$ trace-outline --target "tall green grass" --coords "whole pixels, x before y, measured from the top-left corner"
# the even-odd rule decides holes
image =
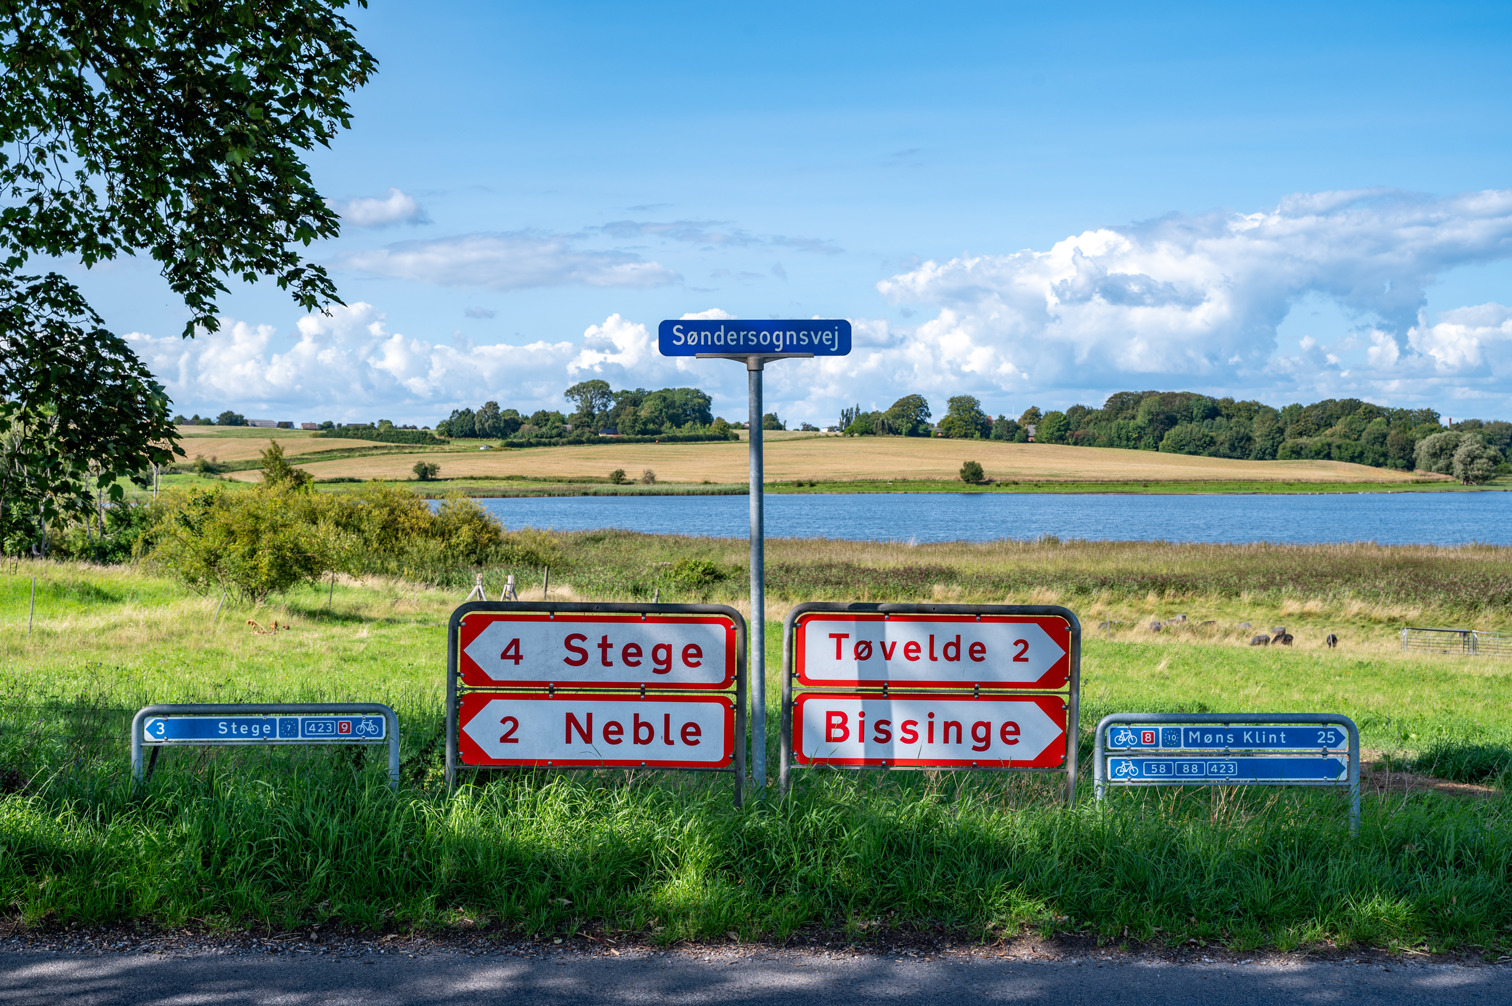
[[[0,577],[0,910],[28,926],[142,920],[165,925],[287,927],[320,920],[368,928],[488,927],[530,933],[596,928],[639,931],[658,937],[783,937],[803,925],[844,927],[861,939],[887,926],[988,937],[1030,928],[1165,941],[1200,939],[1244,949],[1338,943],[1505,952],[1512,923],[1512,821],[1501,789],[1482,799],[1366,791],[1362,834],[1349,838],[1341,793],[1292,790],[1114,792],[1100,809],[1087,798],[1070,811],[1058,803],[1054,778],[962,773],[796,772],[793,796],[731,807],[729,777],[625,771],[478,773],[449,797],[440,783],[445,617],[462,596],[396,579],[341,580],[328,611],[325,590],[307,589],[260,609],[198,596],[129,569],[28,563]],[[1458,758],[1469,774],[1512,747],[1512,671],[1459,658],[1239,647],[1219,638],[1101,638],[1090,632],[1084,655],[1082,750],[1097,717],[1111,711],[1339,711],[1358,720],[1366,747],[1422,769]],[[134,709],[154,701],[380,700],[401,715],[403,784],[389,791],[380,751],[177,749],[164,752],[150,786],[134,795],[128,776],[127,728]],[[723,562],[721,553],[640,540],[647,564]],[[37,628],[25,634],[31,572],[39,574]],[[275,635],[254,635],[246,619],[291,626]],[[1023,558],[1050,567],[1055,545]],[[776,625],[767,638],[769,665],[778,666]],[[776,673],[768,683],[769,717],[776,722]]]

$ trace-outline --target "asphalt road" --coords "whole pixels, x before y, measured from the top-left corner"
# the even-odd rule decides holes
[[[249,1004],[360,1004],[364,1006],[468,1006],[674,1003],[680,1006],[781,1002],[785,1006],[849,1006],[855,1004],[1053,1003],[1057,1006],[1311,1006],[1316,1003],[1450,1006],[1512,1003],[1512,970],[1506,967],[1399,963],[1244,963],[1176,964],[1153,961],[897,960],[876,956],[794,958],[757,954],[701,957],[684,955],[568,956],[528,959],[450,954],[329,957],[181,956],[0,952],[0,1006]]]

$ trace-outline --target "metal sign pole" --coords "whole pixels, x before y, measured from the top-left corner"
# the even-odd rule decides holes
[[[749,533],[751,621],[748,665],[751,673],[752,755],[753,788],[757,797],[763,793],[766,785],[766,750],[764,586],[764,497],[762,399],[763,358],[751,355],[747,361],[749,392]]]
[[[764,509],[762,431],[762,374],[766,361],[849,355],[853,333],[848,319],[759,320],[685,318],[661,321],[658,330],[658,349],[663,356],[743,361],[748,370],[749,408],[750,594],[751,610],[747,667],[752,730],[752,784],[758,797],[766,787],[766,720],[764,574]]]

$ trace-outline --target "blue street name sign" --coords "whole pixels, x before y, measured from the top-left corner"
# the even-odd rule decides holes
[[[1187,758],[1139,756],[1108,758],[1108,777],[1111,782],[1132,783],[1144,781],[1166,783],[1188,780],[1221,780],[1229,782],[1331,782],[1344,780],[1348,767],[1347,759],[1333,756],[1309,757],[1282,757],[1248,756]]]
[[[1106,747],[1110,750],[1339,750],[1348,748],[1349,737],[1341,725],[1327,724],[1297,726],[1293,725],[1177,725],[1127,724],[1113,723],[1106,730]]]
[[[189,715],[147,718],[143,726],[143,742],[149,744],[217,744],[263,743],[378,742],[386,740],[386,721],[383,715],[343,714],[314,714],[310,715],[257,716],[253,715]]]
[[[811,354],[817,356],[845,356],[851,351],[852,331],[850,322],[842,319],[810,320],[755,321],[735,320],[669,320],[661,322],[659,328],[659,350],[663,356],[695,356],[701,354]]]

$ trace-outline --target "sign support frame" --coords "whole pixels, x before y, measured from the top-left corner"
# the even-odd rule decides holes
[[[793,760],[793,685],[796,675],[794,645],[797,621],[802,615],[815,612],[926,615],[993,615],[1064,618],[1069,626],[1068,674],[1065,694],[1067,712],[1065,765],[1054,768],[984,768],[971,771],[1006,771],[1030,773],[1066,773],[1065,798],[1068,807],[1075,805],[1079,726],[1080,664],[1082,631],[1078,617],[1066,607],[1051,605],[985,605],[877,602],[803,602],[792,608],[784,620],[781,737],[779,768],[779,793],[785,797],[789,790]],[[961,686],[954,688],[921,688],[904,683],[895,688],[883,687],[879,693],[938,698],[972,695],[977,689]],[[992,689],[993,696],[1010,697],[1017,694],[1059,695],[1064,693],[1020,688]],[[885,766],[885,771],[910,770],[904,766]],[[823,694],[827,690],[810,688],[805,694]],[[861,692],[869,689],[851,687],[846,691]]]
[[[745,363],[748,372],[749,518],[749,559],[751,612],[749,638],[751,642],[747,667],[753,679],[750,691],[750,716],[752,725],[751,760],[752,787],[758,799],[764,792],[766,785],[766,715],[765,608],[764,585],[764,449],[762,423],[764,366],[767,362],[786,359],[813,359],[814,353],[725,354],[700,352],[695,359],[727,359]]]
[[[359,745],[383,743],[388,744],[388,771],[391,788],[397,789],[400,769],[399,730],[397,713],[385,703],[185,703],[181,704],[155,704],[141,708],[133,717],[130,747],[133,782],[142,786],[150,776],[151,768],[143,769],[143,748],[148,745],[154,749],[152,760],[154,767],[159,749],[170,746],[277,746],[289,744],[331,746]],[[379,715],[384,716],[387,736],[383,741],[352,738],[327,740],[303,739],[296,741],[257,740],[201,743],[182,741],[171,744],[143,741],[144,721],[154,716],[193,715],[207,716],[270,715],[317,715]]]
[[[1347,787],[1350,802],[1349,819],[1351,837],[1359,835],[1361,816],[1360,789],[1360,740],[1357,726],[1348,715],[1320,713],[1242,714],[1119,713],[1111,713],[1097,723],[1094,741],[1093,766],[1094,797],[1100,805],[1104,799],[1107,786],[1200,785],[1270,785],[1336,788]],[[1115,724],[1210,725],[1253,725],[1264,726],[1309,725],[1342,726],[1347,734],[1347,772],[1343,782],[1307,780],[1254,782],[1242,779],[1210,778],[1174,779],[1134,783],[1112,782],[1106,778],[1106,756],[1104,738],[1107,728]],[[1221,748],[1201,749],[1238,751],[1273,750],[1260,747]]]
[[[493,601],[467,601],[455,608],[448,622],[445,725],[445,779],[448,792],[455,792],[459,767],[460,661],[460,634],[462,620],[471,613],[519,613],[633,615],[683,614],[724,616],[733,620],[735,631],[735,672],[733,765],[729,768],[680,767],[674,771],[729,772],[734,776],[734,804],[741,807],[746,755],[746,724],[745,705],[747,689],[746,621],[734,607],[716,604],[676,604],[611,602]],[[574,692],[589,692],[609,697],[689,694],[692,689],[664,688],[648,693],[644,687],[628,683],[613,685],[571,685]],[[551,694],[556,690],[545,682],[537,689],[519,685],[497,688],[468,688],[469,693],[477,692],[502,695]],[[466,766],[475,770],[502,769],[506,766]],[[556,766],[562,770],[579,770],[598,766]],[[729,692],[699,692],[711,698]]]

